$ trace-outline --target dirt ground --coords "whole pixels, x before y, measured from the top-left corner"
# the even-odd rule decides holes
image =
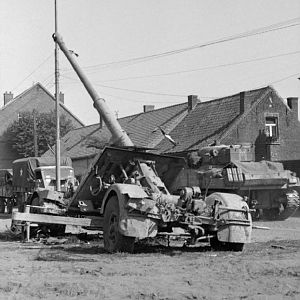
[[[300,299],[300,217],[294,217],[285,221],[269,222],[255,222],[256,225],[271,227],[271,230],[254,230],[252,236],[252,243],[247,245],[243,252],[220,252],[212,251],[207,243],[199,247],[182,248],[180,243],[171,240],[171,248],[165,245],[153,244],[148,246],[141,244],[137,246],[134,254],[108,254],[104,252],[101,238],[91,241],[83,241],[74,236],[52,245],[47,245],[37,242],[24,243],[15,239],[7,230],[6,226],[10,226],[10,219],[2,215],[0,222],[0,279],[0,299],[146,299],[165,299]]]

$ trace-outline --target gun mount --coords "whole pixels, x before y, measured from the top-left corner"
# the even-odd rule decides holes
[[[60,35],[55,33],[53,38],[67,58],[93,100],[94,106],[100,114],[111,133],[113,142],[117,147],[107,147],[98,154],[75,192],[67,207],[67,216],[75,218],[79,216],[81,220],[99,220],[98,227],[103,229],[104,241],[104,247],[108,252],[123,251],[132,252],[135,240],[143,239],[156,236],[160,234],[168,235],[175,234],[173,229],[178,228],[189,236],[188,243],[193,244],[199,241],[210,241],[212,248],[241,251],[245,243],[250,242],[252,226],[251,214],[247,204],[242,197],[232,194],[215,193],[205,198],[198,187],[183,187],[178,195],[172,195],[168,189],[182,169],[186,167],[186,163],[183,158],[159,155],[137,150],[130,139],[106,104],[105,100],[100,98],[64,43]],[[56,218],[51,219],[56,222],[61,222]]]

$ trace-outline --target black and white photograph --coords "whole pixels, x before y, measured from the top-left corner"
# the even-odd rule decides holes
[[[298,300],[300,296],[300,0],[64,0],[0,0],[0,92],[2,99],[0,112],[0,300],[76,299],[139,300]]]

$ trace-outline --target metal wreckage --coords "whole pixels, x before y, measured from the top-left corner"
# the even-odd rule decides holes
[[[250,209],[242,196],[232,193],[215,192],[205,197],[198,186],[188,186],[176,191],[173,187],[177,174],[188,166],[183,158],[154,154],[145,149],[138,149],[123,130],[104,100],[100,98],[66,46],[59,34],[55,33],[53,38],[67,58],[93,100],[94,106],[101,116],[112,135],[112,142],[115,147],[106,147],[96,158],[71,198],[66,198],[62,196],[52,199],[45,198],[40,201],[35,201],[36,206],[28,206],[24,213],[18,212],[13,213],[13,222],[21,221],[26,223],[29,232],[31,222],[41,224],[45,223],[59,226],[69,224],[79,225],[92,229],[96,228],[103,230],[104,246],[108,252],[122,251],[127,252],[133,252],[135,241],[157,236],[159,234],[172,235],[183,234],[188,237],[187,243],[192,245],[198,242],[210,242],[213,249],[242,251],[244,244],[250,242],[252,229],[252,221]],[[174,190],[174,194],[170,194],[170,189]]]

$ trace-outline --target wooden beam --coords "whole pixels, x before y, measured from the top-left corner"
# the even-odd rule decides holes
[[[41,214],[29,213],[13,212],[12,216],[12,220],[18,221],[22,221],[35,223],[48,224],[56,224],[71,225],[89,227],[89,226],[96,227],[102,227],[103,219],[102,217],[79,218],[73,217],[68,217],[51,215]]]

